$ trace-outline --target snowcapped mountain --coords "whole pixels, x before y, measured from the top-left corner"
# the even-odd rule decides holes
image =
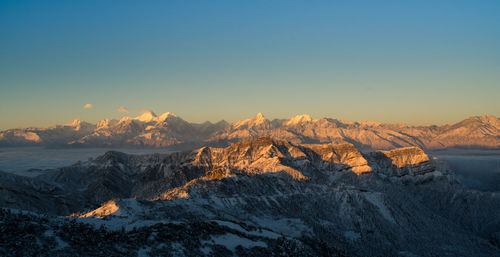
[[[0,206],[61,215],[70,215],[81,222],[119,228],[123,226],[122,238],[156,238],[141,243],[152,247],[151,251],[162,251],[158,239],[171,251],[179,251],[186,255],[207,255],[225,252],[230,255],[258,255],[267,251],[276,251],[275,246],[281,244],[283,253],[309,256],[327,255],[366,256],[370,255],[401,256],[453,255],[458,256],[492,256],[500,253],[500,198],[499,194],[471,191],[462,186],[444,164],[416,147],[397,148],[389,151],[361,152],[353,144],[296,144],[272,138],[258,138],[236,142],[225,148],[204,147],[199,149],[171,154],[131,155],[118,152],[109,152],[92,160],[53,170],[34,178],[26,178],[10,174],[1,181]],[[62,232],[55,234],[68,245],[74,242]],[[188,231],[184,241],[177,241],[179,230]],[[140,247],[132,244],[126,248],[138,252]],[[59,226],[51,225],[48,229],[59,230]],[[46,242],[46,238],[40,235],[39,242]],[[45,204],[32,205],[35,200]]]
[[[403,124],[385,124],[377,122],[353,122],[327,118],[313,119],[307,114],[300,115],[284,120],[277,119],[270,121],[260,113],[252,118],[229,124],[223,120],[215,124],[208,122],[200,124],[190,123],[172,113],[167,112],[158,116],[153,111],[146,111],[141,115],[135,118],[125,117],[119,120],[113,119],[99,120],[96,125],[77,120],[65,125],[59,125],[46,128],[32,128],[12,129],[0,132],[0,146],[40,145],[47,146],[53,145],[78,147],[85,146],[124,146],[163,147],[174,146],[184,148],[200,147],[205,145],[226,146],[233,142],[245,139],[263,137],[269,137],[281,139],[295,143],[351,143],[361,149],[390,149],[398,147],[417,146],[423,149],[440,149],[458,147],[481,148],[500,148],[500,119],[493,116],[472,117],[453,125],[435,126],[410,126]]]
[[[284,126],[296,126],[298,125],[312,122],[312,120],[311,116],[306,114],[301,114],[303,115],[298,115],[294,117],[291,118],[283,123]]]
[[[308,115],[299,115],[286,120],[277,120],[270,122],[260,114],[251,119],[235,123],[215,133],[207,142],[232,142],[244,139],[268,136],[282,139],[296,143],[351,143],[362,149],[390,149],[398,147],[415,146],[425,149],[438,149],[458,147],[500,148],[500,119],[493,116],[472,117],[454,125],[434,126],[410,126],[402,124],[384,124],[376,122],[351,122],[327,118],[313,119]],[[256,120],[265,126],[257,126]]]
[[[158,116],[150,110],[135,118],[125,117],[117,121],[101,122],[106,126],[101,126],[90,134],[74,141],[68,142],[69,145],[92,146],[112,145],[113,146],[146,146],[161,147],[179,144],[196,142],[207,133],[212,131],[203,130],[193,124],[187,122],[172,113],[168,112]]]
[[[167,112],[157,116],[153,111],[145,111],[143,114],[134,118],[130,117],[124,117],[120,119],[106,119],[98,121],[95,125],[79,120],[74,120],[69,124],[52,126],[44,128],[31,128],[11,129],[0,132],[0,146],[13,146],[34,145],[68,147],[81,147],[90,146],[94,147],[107,146],[133,146],[162,147],[176,145],[197,145],[214,132],[229,125],[224,120],[214,124],[209,122],[201,124],[191,123],[185,121],[173,113]]]
[[[70,122],[72,123],[61,125],[56,125],[45,128],[24,128],[7,130],[0,132],[0,145],[12,146],[33,145],[51,145],[66,144],[71,141],[82,137],[91,133],[95,130],[96,126],[91,124],[77,119]]]

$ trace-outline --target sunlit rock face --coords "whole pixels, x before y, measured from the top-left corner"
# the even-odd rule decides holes
[[[394,176],[417,175],[421,175],[435,170],[434,165],[430,161],[427,155],[420,148],[414,147],[408,147],[404,148],[395,149],[390,151],[381,151],[373,153],[370,155],[375,161],[379,171],[384,174]]]
[[[470,256],[496,256],[499,251],[498,245],[500,199],[498,195],[467,190],[455,179],[453,173],[435,159],[430,159],[421,149],[414,147],[398,148],[390,151],[362,152],[354,144],[298,144],[278,139],[265,137],[240,141],[225,147],[207,147],[169,154],[133,155],[112,151],[89,161],[49,171],[33,179],[0,172],[0,206],[61,215],[69,215],[80,221],[109,226],[122,231],[122,240],[130,230],[130,238],[142,240],[140,244],[151,244],[153,248],[163,249],[159,242],[181,250],[186,255],[199,255],[224,249],[228,255],[255,256],[289,239],[300,251],[283,250],[291,255],[318,256],[339,253],[350,256],[425,256],[430,252],[437,255]],[[127,251],[137,251],[137,247],[127,245]],[[187,231],[179,237],[175,229]],[[57,223],[65,222],[63,218],[58,218]],[[175,238],[183,238],[182,242],[174,241]]]
[[[82,214],[76,214],[70,215],[73,217],[90,218],[96,218],[100,219],[108,216],[121,217],[126,217],[131,215],[134,211],[138,211],[140,205],[136,199],[124,199],[122,200],[112,200],[108,201],[103,204],[98,208],[90,212]]]
[[[372,168],[368,166],[368,162],[356,148],[351,144],[345,143],[343,144],[337,144],[339,145],[331,144],[308,145],[312,150],[320,156],[324,166],[332,168],[332,164],[334,166],[333,170],[338,169],[346,169],[350,170],[359,175],[360,174],[372,171]]]
[[[334,144],[298,145],[293,144],[286,141],[268,138],[258,138],[235,143],[226,148],[201,148],[194,163],[214,167],[228,168],[252,173],[261,172],[284,172],[297,179],[304,179],[306,178],[300,170],[319,170],[342,171],[351,171],[357,174],[361,174],[372,170],[368,165],[367,161],[357,149],[351,144],[342,144],[338,145]]]
[[[240,141],[224,148],[208,147],[166,155],[131,155],[112,151],[89,161],[49,171],[33,180],[55,185],[53,190],[68,191],[68,197],[78,198],[78,203],[85,202],[85,206],[95,206],[112,199],[135,197],[146,200],[153,199],[182,198],[189,195],[188,190],[191,186],[217,179],[259,176],[274,176],[299,181],[335,180],[344,176],[363,176],[370,173],[394,176],[415,176],[436,170],[434,165],[420,148],[413,147],[363,154],[353,144],[295,144],[274,138],[259,138]],[[62,209],[71,209],[73,205],[69,204]]]

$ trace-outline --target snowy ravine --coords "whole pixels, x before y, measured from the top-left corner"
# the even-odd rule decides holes
[[[225,148],[204,147],[196,150],[168,154],[132,155],[116,152],[109,152],[92,160],[53,170],[33,178],[24,177],[0,172],[0,238],[0,255],[94,256],[331,256],[500,256],[500,198],[499,194],[471,191],[461,185],[443,162],[429,157],[416,146],[376,152],[360,152],[353,144],[297,144],[270,138],[259,138],[239,141]]]

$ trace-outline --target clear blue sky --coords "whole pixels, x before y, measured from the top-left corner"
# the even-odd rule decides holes
[[[75,117],[94,122],[103,118],[123,116],[116,109],[121,106],[128,108],[133,116],[138,109],[148,108],[158,113],[171,111],[189,121],[239,120],[262,112],[267,118],[284,118],[307,112],[315,118],[328,117],[350,120],[370,120],[416,124],[440,124],[456,122],[469,116],[487,114],[500,115],[500,1],[103,1],[2,1],[0,5],[0,129],[30,125],[44,126],[56,123],[67,123]],[[84,104],[92,104],[94,108],[84,109]]]

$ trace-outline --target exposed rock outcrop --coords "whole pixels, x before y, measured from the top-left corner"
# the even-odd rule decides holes
[[[377,166],[379,172],[390,176],[421,175],[435,170],[435,166],[430,161],[427,155],[419,147],[406,147],[387,151],[381,151],[373,153],[369,156],[374,160],[374,165]]]
[[[191,184],[201,183],[206,180],[222,179],[229,177],[254,176],[276,176],[301,181],[324,179],[328,177],[356,175],[360,176],[371,173],[397,177],[406,176],[419,176],[436,170],[434,164],[421,149],[413,147],[363,154],[352,144],[310,144],[302,145],[271,138],[258,138],[236,142],[225,148],[205,147],[195,150],[170,154],[132,155],[114,151],[110,151],[92,160],[70,166],[52,170],[38,177],[22,183],[37,186],[29,189],[36,193],[38,187],[45,188],[54,184],[53,188],[66,193],[66,198],[78,198],[77,202],[85,206],[96,206],[108,200],[135,197],[142,199],[156,199],[168,195],[172,197],[185,194]],[[72,206],[68,204],[63,210],[62,214]],[[4,187],[11,188],[10,184],[3,182]],[[24,181],[23,177],[18,177],[18,181]],[[23,208],[22,202],[16,207]],[[14,174],[9,177],[17,178]]]
[[[122,231],[122,237],[129,229],[134,238],[142,238],[141,244],[159,242],[168,243],[181,238],[182,244],[170,244],[177,249],[182,245],[183,254],[202,255],[208,248],[225,249],[227,255],[259,255],[271,248],[277,238],[280,246],[285,242],[299,242],[312,247],[294,255],[332,255],[331,249],[348,256],[369,256],[373,255],[394,256],[425,256],[430,252],[437,255],[470,256],[496,256],[500,251],[498,244],[500,197],[496,194],[469,191],[454,179],[452,173],[427,156],[421,149],[413,147],[362,154],[353,144],[316,144],[302,145],[270,138],[258,138],[241,141],[224,148],[205,147],[195,150],[170,154],[132,155],[111,151],[93,160],[50,171],[46,174],[32,179],[11,175],[7,178],[0,177],[0,206],[67,215],[73,212],[73,217],[86,222],[111,226]],[[166,231],[159,230],[163,223],[189,231],[180,236],[170,228]],[[139,236],[137,227],[151,230],[151,235]],[[219,236],[214,230],[217,223],[225,227]],[[17,187],[24,190],[11,193]],[[193,236],[196,231],[205,234]],[[10,228],[1,231],[14,231]]]

